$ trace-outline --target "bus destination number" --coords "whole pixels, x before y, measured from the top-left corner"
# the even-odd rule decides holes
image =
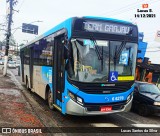
[[[112,97],[112,101],[123,101],[124,100],[124,96],[115,96],[117,97]]]

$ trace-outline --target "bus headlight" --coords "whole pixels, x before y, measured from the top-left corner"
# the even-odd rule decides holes
[[[77,103],[80,103],[78,104],[83,105],[83,101],[82,98],[81,98],[77,96]]]
[[[128,95],[127,100],[128,103],[129,99],[130,101],[131,95]]]
[[[68,94],[71,99],[81,105],[83,105],[83,99],[78,96],[77,96],[71,92],[69,90]]]
[[[69,93],[68,93],[71,99],[75,101],[76,101],[76,98],[74,94],[69,91]]]
[[[158,106],[160,106],[160,102],[154,102],[153,105]]]
[[[133,91],[129,96],[128,94],[127,101],[128,103],[132,97],[133,93]]]

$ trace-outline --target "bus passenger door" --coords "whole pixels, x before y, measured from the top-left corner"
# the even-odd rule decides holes
[[[64,45],[63,41],[64,37],[64,33],[63,35],[58,36],[54,38],[54,58],[53,69],[53,73],[54,77],[53,78],[53,89],[54,95],[53,93],[54,97],[53,97],[54,99],[54,103],[58,105],[60,108],[61,106],[62,98],[62,94],[64,90],[64,67],[65,63],[64,58]]]

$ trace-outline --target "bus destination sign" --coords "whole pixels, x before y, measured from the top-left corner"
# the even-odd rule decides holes
[[[84,24],[84,30],[91,32],[98,32],[103,33],[116,34],[125,35],[130,34],[130,32],[132,29],[132,27],[118,24],[114,23],[109,23],[107,22],[103,23],[105,22],[100,22],[86,21],[88,22],[83,22]]]

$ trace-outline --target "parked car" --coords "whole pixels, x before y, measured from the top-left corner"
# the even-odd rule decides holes
[[[141,82],[137,81],[135,83],[135,88],[133,97],[132,110],[138,112],[139,115],[143,116],[147,116],[151,114],[158,113],[160,113],[160,92],[159,88],[155,85],[150,83],[145,82]]]
[[[16,61],[16,67],[19,67],[20,65],[20,61]]]
[[[11,68],[16,68],[16,62],[14,61],[8,61],[8,67]]]
[[[4,64],[4,60],[0,60],[0,65],[3,65]]]

